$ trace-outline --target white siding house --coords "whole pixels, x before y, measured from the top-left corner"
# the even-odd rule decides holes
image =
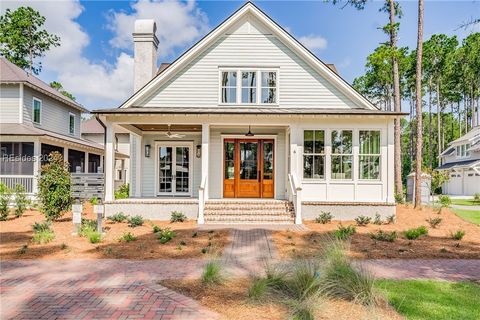
[[[377,213],[383,216],[395,214],[393,174],[393,122],[404,114],[380,110],[357,92],[333,70],[314,55],[252,3],[247,3],[171,64],[162,66],[157,73],[155,59],[150,59],[150,53],[158,47],[155,23],[151,20],[137,20],[134,32],[135,54],[146,58],[135,58],[135,72],[142,72],[142,76],[135,75],[135,93],[118,108],[93,111],[107,127],[105,156],[106,184],[106,214],[113,214],[119,211],[161,219],[168,218],[171,210],[182,211],[200,223],[250,222],[301,223],[303,219],[313,219],[322,211],[330,211],[338,219],[351,219],[359,215],[373,216]],[[113,148],[115,132],[127,129],[130,133],[130,199],[113,200]]]

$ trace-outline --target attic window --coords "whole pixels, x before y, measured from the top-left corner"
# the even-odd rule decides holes
[[[278,70],[262,70],[246,68],[244,69],[229,69],[227,70],[220,70],[220,95],[219,104],[241,104],[245,105],[270,104],[278,104]]]

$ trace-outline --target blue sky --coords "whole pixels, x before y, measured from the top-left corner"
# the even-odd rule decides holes
[[[131,24],[135,18],[155,18],[160,26],[163,21],[165,27],[159,26],[160,50],[159,62],[172,61],[198,39],[221,22],[245,2],[238,1],[199,1],[195,2],[159,1],[152,3],[146,0],[140,3],[129,1],[82,1],[67,0],[60,2],[33,1],[29,3],[47,17],[47,28],[62,37],[62,48],[55,48],[44,60],[44,70],[40,75],[45,81],[60,80],[66,89],[74,93],[80,102],[90,109],[116,106],[131,93],[131,69],[132,65]],[[363,73],[366,56],[382,42],[388,38],[379,28],[387,23],[387,14],[379,11],[384,1],[371,1],[362,12],[350,7],[333,6],[322,1],[255,1],[256,5],[306,45],[322,60],[336,65],[341,75],[349,82]],[[466,30],[458,28],[461,23],[480,15],[480,1],[425,1],[425,39],[436,33],[456,34],[461,40],[471,32],[480,31],[479,26]],[[399,45],[414,48],[416,43],[417,1],[401,1],[403,16],[400,23]],[[1,11],[26,4],[21,1],[3,3]]]

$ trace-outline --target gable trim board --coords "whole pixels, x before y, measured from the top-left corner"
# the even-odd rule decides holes
[[[333,71],[310,51],[291,35],[251,2],[247,2],[223,22],[204,37],[178,58],[161,73],[157,75],[123,103],[119,108],[129,108],[136,105],[141,99],[149,95],[154,90],[173,76],[208,47],[225,34],[226,31],[245,16],[250,14],[257,18],[271,30],[276,37],[330,83],[363,109],[370,110],[380,110],[358,92],[346,81]]]

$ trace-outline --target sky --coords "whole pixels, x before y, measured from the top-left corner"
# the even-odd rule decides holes
[[[133,45],[131,35],[135,18],[153,18],[157,23],[157,35],[160,41],[158,63],[172,61],[241,6],[244,1],[180,1],[176,0],[108,1],[82,1],[74,0],[52,1],[1,1],[0,6],[1,15],[8,8],[13,9],[26,4],[33,7],[46,17],[45,29],[61,37],[61,46],[51,49],[41,60],[43,67],[39,77],[46,82],[57,80],[62,83],[65,89],[77,97],[77,101],[90,110],[117,107],[133,93]],[[335,64],[341,76],[350,83],[365,72],[365,58],[380,44],[389,40],[380,28],[388,22],[388,15],[380,10],[384,1],[370,1],[364,10],[360,11],[350,7],[337,6],[319,1],[253,1],[256,5],[305,45],[324,62]],[[480,24],[467,29],[459,28],[462,23],[480,15],[480,0],[460,0],[440,1],[425,2],[425,40],[435,33],[455,35],[461,40],[472,32],[480,32]],[[415,49],[417,26],[417,1],[400,1],[404,17],[400,18],[399,45]]]

